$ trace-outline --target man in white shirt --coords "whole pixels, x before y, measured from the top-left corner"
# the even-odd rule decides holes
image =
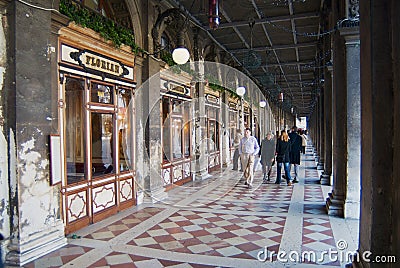
[[[245,135],[241,140],[239,146],[239,152],[244,173],[243,177],[244,177],[246,181],[245,184],[248,185],[248,188],[252,188],[252,184],[254,175],[253,166],[254,168],[254,161],[255,157],[258,153],[260,148],[258,143],[255,137],[251,135],[251,129],[246,127],[245,131]]]

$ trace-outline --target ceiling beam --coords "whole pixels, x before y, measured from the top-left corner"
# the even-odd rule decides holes
[[[293,44],[275,45],[271,47],[272,46],[254,47],[251,49],[254,51],[261,51],[272,50],[289,49],[296,48],[309,47],[313,47],[317,45],[317,43],[316,41],[314,42],[301,43]],[[241,48],[239,49],[233,49],[229,50],[233,53],[246,52],[250,49],[246,48]]]
[[[255,24],[261,24],[271,22],[273,23],[283,21],[287,21],[293,19],[300,19],[317,18],[320,16],[319,12],[310,12],[306,13],[302,13],[290,15],[280,16],[261,18],[263,19],[255,19]],[[223,23],[219,25],[217,29],[215,29],[217,32],[220,28],[221,29],[240,26],[246,26],[250,25],[248,20],[246,21],[232,21],[227,23]],[[210,30],[214,30],[208,27],[207,29]]]
[[[278,67],[283,66],[296,65],[300,64],[301,65],[310,65],[315,64],[315,61],[296,61],[294,62],[284,62],[273,64],[267,64],[267,67]]]
[[[314,75],[314,73],[312,72],[301,72],[300,75],[304,76],[309,75]],[[299,74],[297,73],[292,73],[294,74],[286,74],[285,73],[286,77],[296,76],[297,78]]]

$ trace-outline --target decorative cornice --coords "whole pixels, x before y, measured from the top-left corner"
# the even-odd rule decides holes
[[[359,13],[359,0],[348,0],[348,18],[359,18],[360,14]]]

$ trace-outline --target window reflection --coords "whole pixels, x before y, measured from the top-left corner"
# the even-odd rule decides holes
[[[170,152],[171,154],[170,145],[171,147],[170,140],[170,119],[169,121],[170,106],[169,108],[170,103],[169,98],[165,97],[163,97],[162,102],[162,115],[163,121],[162,119],[163,143],[163,157],[164,161],[170,161],[171,159]]]
[[[190,103],[179,100],[172,98],[167,97],[163,97],[161,106],[162,110],[162,120],[163,142],[163,160],[171,162],[176,159],[180,159],[184,157],[190,157],[190,123],[189,119],[190,111]]]
[[[218,112],[216,108],[212,107],[208,107],[207,113],[208,127],[208,131],[207,135],[208,141],[208,153],[211,153],[219,150],[219,126],[217,121],[216,120],[218,117]]]
[[[182,130],[182,119],[178,118],[173,118],[172,123],[172,142],[173,154],[173,158],[182,158],[182,134],[181,136]]]
[[[112,87],[105,85],[94,83],[92,83],[91,86],[91,102],[102,103],[107,104],[111,104],[113,101],[113,91]]]
[[[66,121],[65,125],[66,131],[65,131],[67,166],[67,185],[85,180],[84,163],[84,112],[82,108],[84,100],[84,81],[72,78],[67,78],[65,90],[65,104],[66,102],[65,111]]]
[[[132,138],[130,131],[131,127],[130,115],[133,113],[129,111],[129,106],[132,96],[130,90],[121,89],[118,93],[118,137],[119,151],[118,149],[119,155],[119,167],[120,171],[129,171],[129,164],[130,158],[132,154],[132,143],[127,140]]]
[[[216,146],[216,135],[215,137],[216,129],[216,125],[215,121],[211,121],[210,119],[209,124],[209,128],[208,139],[209,137],[208,148],[209,152],[213,152],[216,151],[217,147]]]
[[[113,142],[113,114],[97,113],[92,112],[91,116],[92,134],[92,172],[93,176],[97,176],[111,173],[115,173],[114,163]]]

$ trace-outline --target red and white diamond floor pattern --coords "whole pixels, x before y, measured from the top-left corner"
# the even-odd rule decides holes
[[[318,259],[323,251],[336,249],[335,238],[332,231],[331,220],[326,213],[324,192],[318,183],[319,177],[312,154],[301,155],[303,160],[300,169],[300,183],[291,186],[274,184],[276,172],[274,167],[269,184],[262,184],[261,171],[256,171],[253,189],[249,189],[237,178],[242,175],[238,172],[229,170],[228,175],[232,179],[223,181],[214,178],[202,183],[193,183],[171,190],[168,199],[155,204],[129,209],[102,222],[96,223],[77,232],[75,239],[69,238],[68,245],[25,265],[25,267],[110,267],[114,268],[129,267],[281,267],[285,264],[278,261],[276,254],[264,263],[256,258],[266,246],[269,251],[279,252],[281,245],[292,243],[292,237],[298,237],[298,244],[293,246],[303,252],[315,252],[315,258],[310,257],[298,261],[310,267],[321,265],[325,267],[338,267],[344,263],[323,258]],[[301,225],[301,234],[289,229],[292,219]],[[296,192],[300,193],[301,203],[292,201]],[[292,213],[291,207],[294,203],[300,211]]]

